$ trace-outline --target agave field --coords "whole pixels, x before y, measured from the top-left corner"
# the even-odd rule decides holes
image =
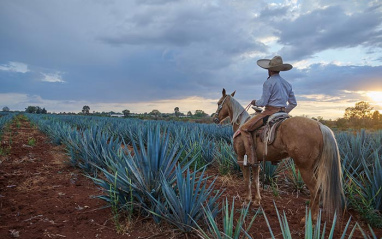
[[[5,126],[7,123],[11,122],[12,118],[13,120],[14,115],[12,114],[0,114],[0,140],[1,142],[2,134],[2,130]],[[5,148],[0,148],[0,155],[5,154],[7,153],[7,149],[6,148],[4,149]]]
[[[274,208],[271,214],[265,207],[255,208],[251,205],[244,205],[239,196],[233,196],[227,193],[220,179],[236,175],[239,180],[241,174],[232,145],[232,126],[225,126],[169,121],[142,120],[130,118],[123,119],[83,116],[44,115],[24,114],[32,124],[49,137],[50,141],[65,148],[71,165],[78,168],[99,187],[105,192],[97,197],[106,201],[112,212],[115,228],[122,232],[127,222],[133,222],[138,217],[150,218],[154,224],[173,229],[180,237],[221,238],[258,238],[260,221],[266,226],[264,234],[268,238],[380,238],[382,234],[382,131],[368,132],[362,130],[358,132],[335,132],[342,160],[343,182],[346,199],[343,203],[348,216],[345,221],[340,221],[341,215],[334,215],[328,220],[324,220],[324,216],[313,223],[308,208],[302,213],[306,218],[303,232],[296,233],[288,216],[288,208],[278,208],[277,202],[263,200],[262,204]],[[266,173],[263,192],[267,192],[275,198],[280,198],[286,192],[296,198],[307,192],[298,170],[291,159],[286,159],[278,165],[267,163],[263,169]],[[0,117],[0,129],[15,117],[11,114]],[[277,221],[277,225],[270,222],[273,218]]]

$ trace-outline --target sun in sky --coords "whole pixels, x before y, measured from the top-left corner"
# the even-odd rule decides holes
[[[379,105],[382,105],[382,91],[370,91],[365,94],[370,98],[376,103]]]

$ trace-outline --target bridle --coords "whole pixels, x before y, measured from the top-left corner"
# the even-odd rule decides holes
[[[215,111],[215,116],[214,121],[217,125],[219,123],[219,119],[218,116],[223,107],[223,105],[225,102],[225,101],[229,95],[226,95],[221,104],[218,105],[218,108],[216,112]]]
[[[215,116],[214,121],[217,125],[219,122],[219,120],[218,116],[223,107],[223,105],[225,101],[229,95],[226,95],[221,104],[218,105],[218,108],[216,112],[215,111]],[[248,111],[249,107],[250,109],[251,103],[250,103],[241,111],[242,112],[235,117],[237,118],[233,118],[231,122],[231,124],[235,124],[240,125],[240,123],[237,123],[238,119],[244,111]]]

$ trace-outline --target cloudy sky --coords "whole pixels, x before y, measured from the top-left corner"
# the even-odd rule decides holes
[[[113,111],[120,112],[125,109],[138,113],[149,112],[156,108],[162,112],[172,112],[176,106],[184,113],[201,109],[208,113],[214,112],[223,87],[229,92],[237,91],[235,97],[245,106],[253,99],[259,99],[268,73],[255,64],[258,59],[281,55],[284,61],[294,66],[293,70],[280,74],[292,84],[299,104],[291,114],[296,115],[321,116],[326,119],[342,117],[346,107],[353,106],[357,101],[365,100],[382,113],[382,3],[378,0],[304,0],[275,0],[271,1],[249,0],[67,0],[1,0],[0,8],[0,109],[6,106],[13,110],[23,110],[30,105],[44,107],[50,112],[81,112],[83,105],[88,105],[91,111]]]

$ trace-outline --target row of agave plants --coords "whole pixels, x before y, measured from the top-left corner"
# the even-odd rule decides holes
[[[3,127],[13,119],[14,115],[15,114],[0,114],[0,132],[2,132]]]
[[[345,132],[338,133],[336,136],[339,143],[339,146],[342,162],[344,189],[347,199],[347,206],[359,212],[363,219],[375,227],[382,228],[382,142],[382,131],[372,133],[368,133],[364,130],[362,130],[354,135],[353,133]]]
[[[239,170],[231,144],[232,130],[228,127],[180,122],[146,121],[131,119],[116,119],[80,116],[26,115],[57,144],[65,144],[72,164],[84,170],[95,183],[104,188],[106,193],[100,197],[108,202],[114,211],[116,225],[121,211],[130,218],[137,210],[152,217],[158,223],[165,221],[173,225],[182,232],[197,232],[202,238],[240,238],[244,236],[251,238],[248,232],[258,213],[248,219],[249,206],[241,208],[239,220],[234,223],[234,201],[230,202],[226,199],[220,206],[222,192],[215,189],[215,178],[208,177],[205,172],[206,166],[213,163],[225,170]],[[360,211],[367,220],[372,219],[373,226],[378,226],[381,200],[381,150],[380,145],[381,133],[371,134],[362,131],[355,136],[348,133],[337,134],[343,160],[344,182],[348,206]],[[306,238],[320,238],[325,232],[318,219],[315,226],[306,210]],[[303,186],[302,180],[291,159],[281,166],[289,169],[291,180]],[[281,171],[280,168],[266,163],[267,180],[271,182],[276,180]],[[284,238],[292,238],[286,217],[277,212]],[[217,215],[220,210],[223,214],[222,221],[223,228],[218,226]],[[351,236],[358,227],[367,239],[366,233],[356,224],[350,231]],[[335,217],[329,235],[332,239],[336,221]],[[350,224],[350,219],[343,233],[344,238]],[[272,237],[274,238],[271,227],[269,226]],[[265,213],[260,211],[264,216],[267,221]],[[372,232],[373,238],[377,238]]]
[[[6,126],[7,125],[11,122],[14,117],[14,114],[7,114],[0,112],[0,146],[2,145],[2,138],[3,132]],[[0,147],[0,156],[8,153],[9,149],[9,144],[7,148],[4,148]]]

